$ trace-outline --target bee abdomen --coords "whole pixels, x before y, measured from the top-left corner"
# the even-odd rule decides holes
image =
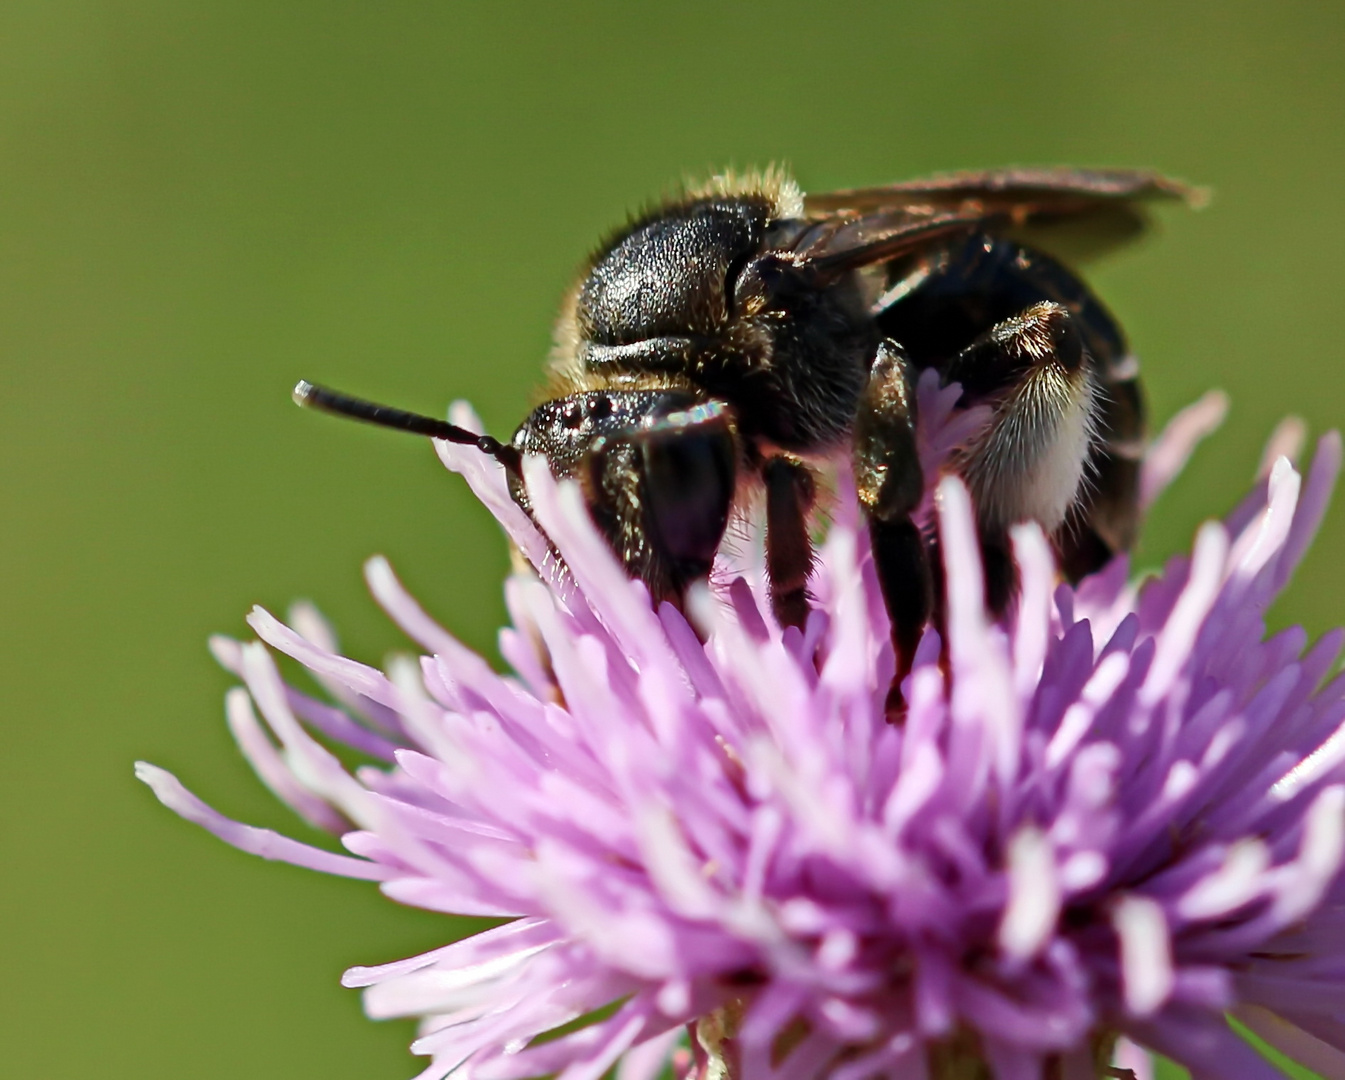
[[[1045,303],[1063,308],[1078,331],[1089,370],[1087,445],[1077,446],[1082,478],[1075,503],[1057,539],[1063,564],[1072,578],[1092,571],[1116,553],[1132,546],[1137,528],[1139,459],[1144,446],[1145,412],[1139,380],[1139,366],[1116,319],[1075,273],[1050,256],[1005,239],[979,234],[954,247],[891,268],[890,284],[910,280],[910,289],[890,288],[887,293],[900,298],[875,316],[884,333],[901,342],[918,368],[932,367],[954,378],[950,367],[965,348],[999,326],[1012,324],[1021,314]],[[1051,478],[1044,475],[1023,481],[1047,483]]]

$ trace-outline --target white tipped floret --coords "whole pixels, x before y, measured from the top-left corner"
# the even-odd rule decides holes
[[[1112,919],[1120,944],[1120,958],[1125,1005],[1130,1012],[1141,1017],[1152,1014],[1167,1000],[1173,989],[1175,978],[1171,945],[1166,918],[1162,906],[1152,899],[1136,895],[1129,895],[1118,898]]]

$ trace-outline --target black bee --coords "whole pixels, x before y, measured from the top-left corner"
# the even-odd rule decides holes
[[[891,622],[900,678],[935,607],[937,560],[910,515],[923,496],[916,450],[914,382],[926,367],[962,385],[962,405],[990,404],[993,419],[958,465],[976,505],[991,609],[1003,610],[1015,586],[1006,537],[1010,524],[1035,519],[1052,535],[1064,572],[1073,579],[1095,570],[1134,541],[1144,416],[1136,363],[1114,318],[1074,272],[1035,245],[1079,247],[1088,255],[1137,233],[1145,223],[1142,201],[1195,195],[1187,187],[1149,172],[1008,168],[808,197],[782,172],[720,179],[637,218],[606,241],[585,266],[558,319],[547,395],[506,444],[449,425],[300,383],[295,398],[303,404],[477,447],[507,468],[514,500],[529,509],[519,467],[523,454],[541,454],[558,476],[579,481],[595,522],[631,576],[644,581],[654,600],[679,602],[690,584],[707,576],[740,489],[754,481],[765,491],[766,561],[774,613],[781,625],[803,625],[812,555],[809,525],[819,465],[838,454],[850,455]]]

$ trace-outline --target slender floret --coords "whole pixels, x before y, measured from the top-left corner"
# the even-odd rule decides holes
[[[987,617],[970,498],[938,465],[978,420],[951,410],[958,391],[921,384],[922,444],[947,584],[945,640],[928,630],[905,688],[905,723],[888,723],[883,702],[894,664],[884,607],[853,492],[842,475],[812,585],[814,611],[804,633],[774,625],[749,513],[735,547],[682,612],[652,607],[592,526],[580,494],[529,460],[523,466],[538,527],[510,500],[500,465],[468,448],[436,443],[445,464],[463,474],[537,572],[510,578],[500,650],[513,672],[502,676],[429,618],[379,558],[366,567],[373,595],[426,655],[379,670],[343,657],[316,611],[299,607],[287,625],[259,609],[249,619],[260,643],[215,642],[216,656],[246,684],[228,694],[228,723],[263,781],[308,822],[341,837],[342,855],[225,819],[153,765],[137,771],[169,807],[244,851],[374,882],[392,899],[426,909],[502,919],[496,927],[418,957],[346,973],[373,1017],[418,1016],[425,1079],[511,1080],[543,1074],[595,1080],[617,1063],[622,1080],[653,1080],[667,1065],[702,1078],[1085,1078],[1147,1069],[1146,1047],[1213,1079],[1279,1075],[1225,1020],[1228,1014],[1323,1075],[1345,1077],[1345,676],[1333,677],[1345,635],[1334,631],[1311,645],[1300,628],[1266,636],[1265,613],[1301,558],[1321,518],[1341,460],[1340,440],[1324,438],[1304,479],[1278,451],[1241,507],[1199,530],[1192,553],[1137,584],[1123,558],[1075,588],[1059,584],[1047,539],[1032,525],[1013,532],[1022,593],[1003,622]],[[1147,459],[1144,493],[1152,500],[1222,405],[1212,398],[1179,417]],[[272,653],[297,659],[327,692],[322,701],[282,682]],[[344,742],[371,762],[350,772],[325,746]],[[555,1038],[537,1038],[600,1010],[599,1017]],[[463,409],[453,422],[480,430]]]

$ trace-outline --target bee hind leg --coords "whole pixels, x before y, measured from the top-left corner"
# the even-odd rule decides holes
[[[1136,375],[1106,382],[1100,410],[1099,439],[1088,461],[1089,487],[1077,510],[1055,538],[1061,569],[1072,582],[1103,568],[1115,555],[1129,550],[1135,541],[1139,523],[1139,481],[1144,442],[1144,405]]]
[[[905,708],[900,685],[910,670],[916,648],[933,609],[933,585],[926,541],[910,516],[919,505],[923,492],[923,478],[915,439],[916,405],[913,369],[903,349],[891,340],[881,342],[861,397],[854,425],[853,460],[858,498],[868,518],[873,557],[889,620],[897,668],[886,701],[889,720],[899,720]]]
[[[1099,453],[1106,453],[1100,439],[1108,395],[1102,390],[1076,320],[1063,305],[1043,301],[995,325],[955,357],[943,370],[944,381],[961,383],[964,405],[987,404],[995,410],[990,424],[955,465],[968,485],[976,507],[985,569],[987,605],[994,614],[1003,613],[1018,588],[1008,542],[1008,528],[1019,521],[1036,520],[1048,534],[1073,542],[1080,562],[1101,558],[1094,539],[1084,530],[1071,531],[1069,525],[1086,516]]]

